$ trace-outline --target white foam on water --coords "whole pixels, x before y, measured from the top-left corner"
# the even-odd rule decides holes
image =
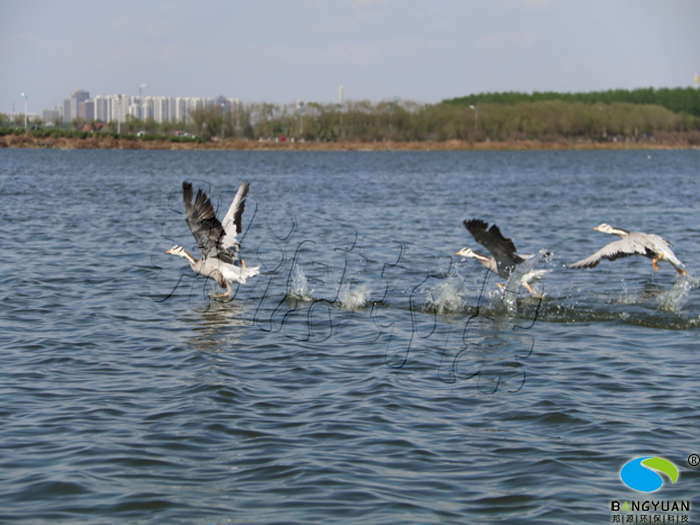
[[[673,312],[677,313],[682,309],[687,302],[690,290],[698,283],[691,277],[679,274],[671,289],[660,294],[659,297],[659,306],[661,310]]]
[[[344,283],[339,291],[338,302],[341,308],[349,310],[353,310],[365,307],[370,299],[371,291],[367,286],[362,284],[353,286],[349,283]]]
[[[466,299],[467,286],[465,281],[460,275],[451,275],[441,280],[435,285],[426,289],[426,299],[425,304],[427,309],[435,311],[439,313],[451,313],[463,311],[466,306],[465,297]]]
[[[303,271],[298,264],[295,264],[292,271],[292,277],[287,296],[291,298],[304,301],[313,301],[313,290],[309,291],[307,279]]]

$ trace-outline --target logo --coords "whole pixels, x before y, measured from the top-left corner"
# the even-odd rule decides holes
[[[674,484],[678,477],[678,471],[675,465],[668,461],[662,458],[654,456],[655,457],[641,457],[630,461],[624,465],[620,472],[620,476],[623,482],[629,487],[635,490],[643,492],[652,492],[660,488],[664,481],[657,471],[667,474]]]

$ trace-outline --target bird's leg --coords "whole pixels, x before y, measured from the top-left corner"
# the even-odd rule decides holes
[[[502,290],[505,285],[504,283],[496,283],[497,287]]]
[[[242,258],[241,261],[241,266],[244,268],[246,268],[246,265],[244,260]]]
[[[658,271],[658,267],[657,264],[664,256],[664,252],[660,253],[658,257],[653,259],[652,262],[652,266],[655,271]]]
[[[682,274],[683,276],[687,276],[687,275],[686,271],[681,268],[675,267],[674,265],[674,267],[678,273]]]
[[[529,284],[530,283],[524,282],[523,284],[527,289],[532,296],[535,296],[535,293]]]
[[[232,289],[229,283],[227,281],[227,287],[225,291],[223,293],[219,294],[212,294],[212,297],[215,298],[219,299],[219,298],[223,299],[224,298],[230,301],[231,299]]]

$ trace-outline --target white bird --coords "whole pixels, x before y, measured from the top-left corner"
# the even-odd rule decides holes
[[[531,255],[519,255],[512,239],[505,238],[496,224],[489,228],[487,223],[479,219],[472,219],[463,221],[464,226],[473,236],[476,242],[484,246],[491,252],[492,256],[480,254],[468,248],[463,248],[455,254],[463,257],[475,259],[488,269],[506,281],[516,267],[534,256]],[[536,295],[530,285],[546,274],[550,270],[531,270],[525,272],[520,279],[520,284],[526,287],[532,296]]]
[[[675,255],[671,249],[672,243],[655,234],[651,234],[639,232],[631,232],[621,229],[612,227],[605,223],[598,225],[594,230],[604,233],[618,235],[621,239],[610,243],[588,257],[569,265],[568,268],[576,269],[583,268],[593,268],[603,259],[614,260],[635,255],[641,255],[652,259],[653,270],[658,271],[657,262],[664,261],[670,263],[679,274],[686,275],[685,266]]]
[[[212,204],[206,193],[199,189],[193,205],[193,195],[192,184],[186,181],[183,184],[183,198],[186,215],[185,220],[199,247],[202,259],[197,259],[181,246],[176,245],[165,253],[185,258],[195,272],[216,281],[225,291],[220,297],[228,296],[232,293],[231,282],[245,283],[247,278],[255,276],[259,273],[259,267],[247,268],[243,260],[238,264],[238,254],[241,246],[235,237],[242,232],[241,219],[245,205],[245,199],[249,189],[249,182],[242,182],[222,223],[217,218]]]

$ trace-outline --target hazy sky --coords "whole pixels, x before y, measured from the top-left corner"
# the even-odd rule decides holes
[[[645,87],[684,87],[693,85],[695,73],[700,73],[700,1],[691,0],[278,0],[0,0],[0,111],[23,110],[22,92],[27,92],[29,113],[53,107],[78,88],[88,90],[91,95],[137,94],[140,83],[147,83],[144,95],[231,97],[247,102],[338,101],[338,85],[344,84],[345,99],[378,101],[398,97],[425,103],[473,93],[500,91],[582,91]]]

